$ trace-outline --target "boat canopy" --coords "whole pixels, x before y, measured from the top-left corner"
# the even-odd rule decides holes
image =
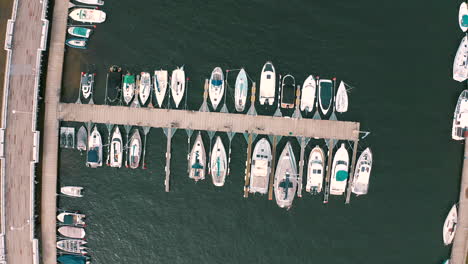
[[[64,218],[64,224],[69,225],[73,225],[74,223],[74,219],[73,215],[65,215]]]
[[[131,83],[129,84],[135,83],[135,76],[133,75],[125,75],[124,78],[124,82],[127,83]]]
[[[89,29],[88,29],[81,27],[76,27],[73,29],[73,33],[81,36],[86,36]]]
[[[213,86],[221,86],[222,84],[222,80],[219,80],[213,79],[211,82]]]
[[[348,172],[343,170],[339,170],[336,175],[336,180],[339,181],[345,181],[348,177]]]
[[[59,263],[66,264],[85,264],[86,262],[86,257],[77,255],[62,255],[57,258],[57,259]]]
[[[88,153],[88,162],[99,162],[99,160],[97,148],[92,148],[94,149],[90,149]]]
[[[462,18],[461,22],[462,26],[467,27],[468,27],[468,15],[463,15]]]

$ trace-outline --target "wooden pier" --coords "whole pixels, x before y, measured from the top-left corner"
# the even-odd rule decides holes
[[[356,159],[357,153],[358,141],[354,141],[353,148],[352,157],[351,168],[349,172],[350,177],[348,181],[347,190],[346,199],[345,203],[348,204],[350,203],[351,193],[352,189],[352,185],[354,178],[354,174]]]
[[[169,192],[170,188],[170,168],[171,152],[172,132],[172,128],[168,127],[170,128],[165,129],[166,134],[167,138],[166,155],[166,159],[165,174],[166,172],[165,179],[165,183],[164,181],[165,187],[165,191],[168,192]]]
[[[272,162],[270,176],[269,182],[269,186],[268,199],[271,200],[272,200],[273,196],[273,189],[274,177],[276,165],[276,152],[277,140],[277,136],[273,136],[273,141],[272,146],[273,144],[272,153]]]
[[[324,196],[324,203],[328,203],[329,194],[330,186],[331,169],[333,157],[334,140],[330,140],[328,147],[329,151],[328,152],[327,162],[326,173],[325,181]]]
[[[303,179],[304,163],[305,163],[304,159],[304,155],[306,144],[306,139],[302,137],[300,139],[300,152],[299,169],[297,191],[297,195],[298,197],[302,197]]]
[[[245,178],[244,193],[244,197],[247,198],[248,197],[250,181],[251,165],[252,147],[253,135],[251,134],[249,134],[248,139],[247,155],[246,162],[246,171]]]

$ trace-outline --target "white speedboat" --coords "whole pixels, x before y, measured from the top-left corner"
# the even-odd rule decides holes
[[[168,74],[166,70],[156,70],[158,71],[154,71],[153,81],[153,85],[155,93],[156,100],[159,107],[161,107],[165,98],[167,87],[168,81],[167,83],[168,78]]]
[[[76,21],[86,23],[101,23],[105,21],[106,19],[106,13],[100,10],[94,9],[82,8],[78,8],[73,10],[69,13],[69,17]]]
[[[72,238],[81,239],[85,237],[85,231],[83,228],[77,227],[67,226],[63,226],[58,228],[58,232],[62,235],[66,237]]]
[[[221,139],[221,137],[217,136],[215,143],[212,150],[211,157],[211,162],[210,166],[213,184],[219,187],[224,185],[227,171],[227,157],[224,145]]]
[[[116,167],[120,168],[122,164],[123,150],[123,145],[122,136],[118,126],[116,126],[112,136],[110,148],[110,164],[108,164],[112,167]]]
[[[87,148],[87,141],[88,136],[86,128],[83,126],[81,126],[78,131],[77,136],[77,146],[76,144],[77,149],[81,151],[85,151]]]
[[[455,203],[449,212],[449,213],[444,222],[443,233],[443,239],[444,243],[446,246],[451,244],[455,235],[456,230],[457,226],[457,218],[458,220],[457,207]]]
[[[82,49],[86,49],[87,47],[87,39],[85,38],[68,38],[70,39],[66,39],[65,44],[70,47],[75,48]]]
[[[235,86],[235,105],[236,111],[241,112],[243,112],[245,108],[247,98],[248,88],[248,81],[246,73],[244,69],[242,68],[238,74],[236,79]]]
[[[211,103],[215,111],[222,100],[224,93],[224,75],[222,69],[219,67],[217,67],[212,71],[209,83],[209,89],[208,91]]]
[[[128,105],[131,103],[134,97],[135,91],[135,76],[128,72],[123,78],[123,96],[124,102]]]
[[[300,106],[301,111],[312,112],[312,111],[314,107],[316,91],[316,81],[312,75],[309,75],[305,81],[304,82],[302,88]]]
[[[342,143],[340,148],[337,151],[334,157],[332,165],[332,172],[330,186],[330,194],[335,195],[342,195],[345,191],[347,183],[349,167],[349,156],[344,143]]]
[[[348,108],[348,97],[345,85],[343,81],[341,81],[339,86],[337,90],[337,93],[335,99],[335,108],[337,112],[342,113],[347,112]]]
[[[463,140],[464,138],[464,134],[468,129],[468,90],[463,90],[458,99],[454,114],[452,130],[452,138],[455,140]]]
[[[260,105],[264,105],[265,103],[269,105],[273,105],[275,98],[276,76],[275,68],[274,67],[272,63],[268,61],[269,62],[266,62],[262,69],[260,82],[259,101]]]
[[[58,215],[57,216],[57,220],[61,223],[65,225],[68,225],[73,226],[71,225],[83,226],[85,225],[85,221],[84,220],[86,216],[83,214],[76,213],[74,212],[63,212]]]
[[[172,72],[171,81],[171,94],[173,99],[177,109],[184,95],[185,91],[185,73],[183,67],[179,68],[178,68]]]
[[[88,253],[84,250],[86,249],[84,245],[87,243],[85,240],[75,239],[63,239],[65,240],[61,240],[57,241],[56,246],[57,244],[57,249],[59,249],[66,252],[77,254],[84,254]]]
[[[453,79],[460,82],[465,81],[468,77],[468,67],[467,63],[468,55],[468,43],[467,36],[464,36],[460,44],[455,56],[453,67]]]
[[[275,174],[274,188],[275,196],[276,201],[279,207],[289,209],[292,205],[293,200],[297,189],[297,167],[295,157],[292,148],[291,144],[288,142],[284,148],[279,158],[276,169]]]
[[[307,178],[306,191],[315,194],[322,192],[324,174],[325,170],[324,171],[325,165],[325,155],[323,151],[319,146],[315,146],[312,150],[309,157],[308,163],[307,174]]]
[[[372,167],[373,158],[370,148],[366,148],[360,155],[355,168],[354,176],[352,186],[352,192],[358,195],[363,195],[367,194],[368,190],[369,180]]]
[[[132,136],[130,140],[129,153],[129,160],[130,168],[134,169],[138,168],[140,161],[141,154],[142,150],[142,146],[140,134],[138,129],[135,129],[135,131]]]
[[[73,186],[63,186],[65,187],[61,187],[61,193],[68,196],[73,197],[83,197],[82,193],[83,187]]]
[[[104,5],[104,1],[100,0],[76,0],[76,1],[84,4],[93,5],[100,5],[100,6]]]
[[[86,165],[91,168],[96,168],[102,166],[102,140],[101,135],[98,130],[96,125],[88,139],[88,146],[87,161]]]
[[[250,175],[250,180],[249,193],[256,193],[265,194],[268,192],[269,184],[269,180],[271,169],[271,163],[272,157],[271,148],[270,144],[266,138],[261,138],[257,143],[254,149],[252,156],[251,168]]]
[[[459,15],[458,17],[459,21],[459,25],[462,31],[465,32],[467,31],[468,27],[468,9],[467,4],[466,2],[462,2],[459,9]]]
[[[94,81],[94,74],[90,73],[86,73],[82,72],[81,74],[81,78],[80,82],[82,94],[83,98],[88,99],[92,93],[93,89]]]
[[[69,27],[67,30],[70,35],[81,38],[89,38],[89,37],[92,32],[92,30],[87,28],[81,27],[71,26],[73,27]]]
[[[205,179],[206,156],[206,154],[202,138],[200,133],[199,133],[195,141],[189,156],[189,178],[193,179],[196,181]]]
[[[142,106],[146,105],[147,102],[150,97],[151,93],[151,77],[149,73],[147,72],[141,72],[139,83],[138,92],[140,102]]]
[[[333,82],[330,80],[324,79],[320,79],[318,82],[318,100],[322,114],[326,116],[331,107],[333,99]]]

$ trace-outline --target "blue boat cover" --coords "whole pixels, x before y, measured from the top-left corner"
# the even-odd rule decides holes
[[[57,258],[57,259],[59,263],[64,264],[85,264],[86,262],[86,257],[82,256],[74,255],[62,255]]]
[[[88,153],[88,162],[98,162],[99,160],[97,149],[98,148],[92,148],[94,149],[90,149]]]
[[[336,180],[339,181],[345,181],[348,177],[348,172],[343,170],[341,170],[337,172],[336,176]]]
[[[71,215],[65,215],[64,218],[64,224],[69,225],[75,224],[73,222],[73,216]]]
[[[464,15],[462,16],[462,20],[461,22],[462,26],[467,27],[468,27],[468,15]]]
[[[221,86],[222,84],[222,80],[217,80],[213,79],[211,82],[213,86]]]

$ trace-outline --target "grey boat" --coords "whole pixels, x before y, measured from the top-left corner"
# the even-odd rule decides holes
[[[140,134],[138,129],[135,129],[135,131],[132,136],[130,140],[129,153],[129,160],[130,168],[134,169],[138,168],[140,161],[142,147]]]
[[[81,151],[86,151],[87,147],[87,138],[88,136],[86,128],[83,126],[81,126],[78,131],[77,136],[77,143],[76,148]]]
[[[81,254],[83,255],[88,253],[84,250],[86,249],[84,246],[87,242],[83,240],[79,239],[66,239],[58,241],[57,242],[57,248],[63,251],[76,254]]]
[[[268,192],[269,182],[269,178],[271,170],[271,163],[272,157],[270,144],[266,138],[260,139],[255,146],[252,156],[251,168],[250,183],[249,192],[254,193],[259,192],[257,193],[265,194]]]
[[[199,133],[192,148],[189,158],[189,163],[190,169],[189,174],[189,178],[196,180],[194,181],[203,180],[205,177],[206,159],[206,154],[202,138],[200,133]]]
[[[288,142],[284,148],[279,158],[278,163],[276,168],[275,177],[274,187],[275,197],[277,203],[279,207],[289,209],[292,205],[293,200],[297,189],[297,167],[295,157],[292,148],[291,144]]]

